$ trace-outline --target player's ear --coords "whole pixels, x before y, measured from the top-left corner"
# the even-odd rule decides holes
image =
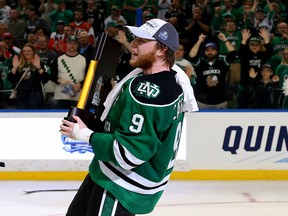
[[[160,49],[158,49],[156,50],[157,56],[162,56],[166,55],[167,51],[168,53],[168,49],[165,45],[165,47],[163,47]]]

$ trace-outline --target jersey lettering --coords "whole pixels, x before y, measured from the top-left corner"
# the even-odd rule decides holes
[[[179,122],[177,128],[174,141],[174,147],[175,157],[176,157],[178,150],[178,149],[180,143],[182,128],[181,122]]]
[[[206,75],[217,74],[221,74],[221,71],[218,69],[211,69],[203,71],[203,75],[205,76]]]
[[[173,115],[173,120],[174,120],[178,119],[181,113],[183,113],[183,107],[184,101],[183,103],[183,98],[181,99],[174,105],[174,109],[176,112],[174,116]]]
[[[182,129],[182,125],[180,121],[177,126],[177,129],[175,135],[174,143],[173,148],[174,152],[173,156],[172,156],[169,164],[168,165],[167,170],[168,170],[174,167],[176,158],[178,152],[181,136]]]

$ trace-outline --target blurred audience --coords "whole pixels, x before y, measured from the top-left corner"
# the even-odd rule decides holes
[[[27,11],[28,20],[27,18],[26,32],[25,32],[27,36],[30,33],[36,33],[35,30],[39,28],[42,28],[45,35],[50,35],[51,31],[50,30],[50,26],[47,21],[39,17],[36,12],[37,11],[35,7],[34,6],[30,6],[27,10],[26,13]]]
[[[57,109],[68,109],[72,106],[76,106],[79,98],[81,89],[84,82],[85,76],[87,70],[87,66],[85,57],[80,54],[78,50],[79,50],[79,45],[77,37],[74,35],[67,37],[67,50],[65,54],[61,55],[55,60],[51,66],[51,80],[57,84],[55,88],[54,97]]]
[[[94,46],[94,42],[95,38],[94,30],[91,24],[84,20],[84,11],[81,9],[76,9],[74,13],[74,21],[69,24],[70,25],[75,27],[75,34],[78,38],[79,36],[81,31],[85,31],[88,32],[89,36],[89,40],[90,44]]]
[[[186,55],[185,44],[180,42],[178,50],[174,53],[175,59],[175,64],[177,65],[186,73],[190,80],[191,85],[194,86],[196,82],[196,74],[194,68],[189,60],[186,59]]]
[[[1,23],[5,23],[8,24],[10,17],[10,13],[11,7],[8,5],[6,5],[6,0],[0,0],[0,12],[1,16],[0,17],[0,21]]]
[[[85,10],[86,18],[87,22],[91,24],[93,28],[95,38],[102,32],[104,31],[104,23],[105,17],[104,13],[97,5],[95,0],[88,0],[87,3],[88,3],[86,11]]]
[[[44,64],[45,72],[46,70],[48,74],[51,75],[50,66],[53,62],[59,56],[54,51],[49,49],[48,44],[48,37],[44,35],[43,36],[39,36],[37,41],[38,47],[37,54],[39,55],[40,59],[40,61]],[[54,108],[55,108],[54,97],[54,95],[56,84],[50,80],[48,82],[44,84],[45,104],[45,108],[49,109]]]
[[[10,12],[10,21],[9,19],[7,26],[8,24],[8,28],[7,30],[14,35],[15,39],[19,41],[21,44],[21,45],[23,44],[24,36],[26,28],[26,24],[24,20],[18,19],[18,13],[16,9],[11,9]]]
[[[65,26],[63,27],[63,25],[62,21],[58,21],[57,30],[58,31],[54,32],[50,35],[49,44],[49,48],[54,50],[58,55],[64,54],[66,52],[66,48],[67,38],[70,36],[75,35],[75,27],[70,25]],[[63,33],[62,31],[62,27],[63,29]]]
[[[8,75],[10,72],[12,65],[12,58],[7,58],[5,54],[5,50],[3,46],[1,46],[0,49],[0,108],[2,109],[6,109],[15,108],[15,106],[14,101],[9,98],[11,90],[14,89],[15,85],[15,83],[11,82],[7,79]]]
[[[112,21],[117,22],[117,23],[122,25],[123,26],[127,24],[127,22],[125,18],[121,15],[121,11],[119,7],[115,5],[115,6],[112,7],[111,11],[111,15],[110,15],[104,20],[105,30],[107,27],[108,23]]]
[[[229,66],[234,60],[236,56],[236,52],[234,47],[229,41],[223,33],[219,33],[218,36],[220,40],[224,42],[227,48],[228,52],[227,56],[224,58],[219,58],[218,46],[213,42],[209,42],[205,44],[205,49],[203,57],[199,56],[199,50],[201,45],[205,40],[205,35],[201,34],[198,39],[196,43],[190,51],[189,55],[196,72],[197,78],[195,88],[196,99],[200,109],[226,109],[228,104],[228,98],[226,84],[226,75],[229,70]]]
[[[10,58],[14,56],[15,54],[19,55],[21,51],[21,49],[14,44],[14,39],[13,35],[9,32],[5,32],[2,38],[2,42],[1,40],[0,43],[1,46],[4,50],[4,54],[6,58]]]
[[[40,62],[40,57],[36,54],[36,50],[32,44],[25,44],[22,49],[20,56],[14,55],[13,59],[12,68],[7,78],[9,81],[15,84],[18,83],[19,85],[17,89],[16,102],[16,109],[44,109],[44,98],[43,85],[49,81],[49,74],[45,71],[44,64]]]
[[[38,9],[41,14],[41,18],[47,21],[50,26],[51,26],[52,22],[51,21],[50,14],[55,10],[57,10],[58,6],[55,2],[54,4],[54,0],[40,0],[41,2],[41,3]]]
[[[123,45],[117,69],[120,79],[132,69],[128,63],[131,55],[130,44],[131,38],[127,38],[123,29],[126,24],[138,26],[147,21],[156,17],[170,22],[177,30],[181,44],[176,54],[183,57],[177,57],[176,62],[191,76],[190,71],[182,65],[183,59],[187,60],[184,65],[195,62],[184,52],[190,50],[196,45],[200,35],[205,35],[205,40],[200,44],[197,54],[197,58],[207,58],[204,53],[210,52],[208,56],[214,53],[219,61],[225,60],[230,55],[226,46],[228,42],[235,48],[236,56],[233,62],[229,62],[229,67],[226,73],[225,80],[228,108],[252,108],[251,102],[255,91],[256,83],[261,83],[261,69],[265,63],[271,66],[271,77],[278,73],[279,84],[273,95],[280,100],[284,100],[282,86],[283,74],[278,71],[284,71],[283,56],[284,51],[288,46],[288,1],[280,0],[141,0],[137,1],[131,0],[75,0],[71,1],[67,0],[0,0],[0,41],[1,49],[5,59],[0,62],[0,68],[12,68],[12,57],[19,54],[25,43],[30,43],[36,48],[42,63],[45,67],[49,76],[49,68],[47,64],[46,53],[53,53],[59,57],[69,53],[67,39],[71,36],[76,36],[77,40],[78,54],[85,56],[87,65],[90,60],[95,40],[100,33],[105,32]],[[201,77],[192,76],[191,83],[195,88],[207,88]],[[253,67],[256,75],[252,83],[249,71]],[[219,33],[224,35],[228,41],[227,43],[217,37]],[[242,36],[243,31],[249,35],[244,45]],[[204,47],[210,42],[214,44],[215,49]],[[279,102],[277,108],[288,108],[288,102],[285,106]],[[202,100],[203,95],[196,93],[196,99]],[[1,79],[0,87],[4,88],[3,79]],[[0,102],[4,93],[0,91]],[[87,45],[87,33],[89,37],[89,42]],[[46,105],[52,108],[52,103]],[[222,97],[217,93],[215,97]],[[210,83],[215,83],[213,79]]]
[[[58,4],[58,8],[51,12],[50,16],[49,16],[51,20],[51,32],[55,32],[57,28],[58,21],[63,21],[65,25],[67,25],[71,22],[72,22],[74,18],[73,17],[73,10],[71,10],[67,8],[67,4],[66,0],[60,0]]]
[[[251,68],[254,68],[255,72],[257,72],[257,76],[255,78],[257,82],[260,78],[260,71],[262,67],[269,59],[272,55],[272,48],[270,42],[269,33],[267,29],[263,28],[260,31],[258,36],[251,36],[251,31],[245,28],[242,32],[242,40],[241,45],[239,49],[239,57],[241,61],[241,73],[239,89],[238,100],[238,108],[249,108],[249,104],[251,97],[251,91],[249,88],[249,72]]]
[[[91,61],[94,50],[94,47],[90,44],[89,39],[89,35],[87,31],[81,31],[79,35],[79,53],[83,55],[85,57],[87,64],[87,66],[90,62]]]
[[[251,93],[251,98],[249,104],[249,108],[263,109],[267,109],[276,108],[276,104],[274,100],[275,98],[275,94],[278,86],[279,78],[278,76],[273,76],[274,72],[269,64],[264,64],[261,69],[260,72],[260,78],[258,81],[256,78],[258,72],[256,72],[254,68],[249,69],[249,74],[250,78],[248,86],[250,87]]]

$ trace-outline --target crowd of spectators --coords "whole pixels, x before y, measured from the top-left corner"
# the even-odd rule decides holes
[[[122,43],[123,47],[116,73],[119,80],[132,69],[129,63],[130,54],[129,39],[123,31],[123,25],[140,25],[149,19],[156,18],[163,19],[171,23],[177,30],[180,42],[179,50],[175,54],[176,62],[187,74],[195,91],[196,98],[201,107],[221,109],[232,108],[286,108],[286,98],[288,94],[288,86],[284,74],[288,73],[288,1],[280,0],[105,0],[0,0],[0,109],[62,109],[68,108],[77,101],[94,48],[95,39],[101,32],[105,32]],[[17,86],[17,99],[10,99],[10,93]]]

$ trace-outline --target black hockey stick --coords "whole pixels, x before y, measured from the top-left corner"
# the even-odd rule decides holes
[[[25,192],[25,194],[39,193],[44,192],[61,192],[78,191],[78,189],[40,189],[38,190],[23,191]]]
[[[5,167],[5,163],[4,162],[0,162],[0,167]]]

